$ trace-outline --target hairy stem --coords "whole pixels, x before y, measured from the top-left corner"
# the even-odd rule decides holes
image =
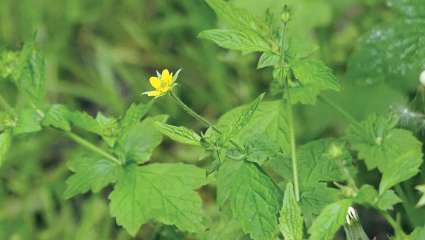
[[[298,165],[296,151],[296,143],[295,130],[293,120],[293,108],[291,100],[288,80],[286,77],[286,85],[287,85],[285,93],[286,93],[286,111],[288,115],[288,123],[289,133],[290,143],[291,157],[293,174],[294,188],[295,193],[296,201],[300,201],[299,181],[298,172]]]
[[[296,140],[294,124],[293,119],[293,109],[290,91],[289,76],[290,73],[282,70],[280,77],[283,82],[284,80],[285,89],[283,98],[286,98],[286,110],[288,117],[288,123],[290,143],[290,147],[292,167],[295,196],[297,202],[301,201],[300,200],[299,180],[298,173],[298,165],[296,151]],[[281,29],[281,34],[280,39],[281,37],[280,48],[280,67],[287,68],[285,56],[285,38],[287,26],[287,22],[284,22]]]
[[[175,91],[171,91],[171,95],[177,104],[187,113],[194,118],[202,123],[206,126],[212,129],[219,134],[222,135],[223,133],[216,127],[206,119],[198,114],[194,111],[181,100],[174,92]],[[229,141],[229,142],[240,151],[242,152],[244,151],[242,147],[239,144],[232,140]]]
[[[93,144],[76,134],[71,132],[67,132],[66,135],[71,139],[82,146],[89,150],[98,154],[102,156],[116,164],[121,165],[122,165],[122,162],[115,157],[109,153],[108,153],[100,148]]]

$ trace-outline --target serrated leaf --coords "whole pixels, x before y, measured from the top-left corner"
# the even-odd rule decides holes
[[[65,106],[58,104],[53,104],[47,111],[41,123],[45,126],[49,126],[53,127],[67,131],[71,131],[71,126],[69,120],[68,122],[69,115],[69,111],[66,106]]]
[[[13,72],[13,78],[17,87],[29,97],[36,105],[42,102],[45,95],[45,68],[44,59],[39,51],[35,48],[35,40],[31,40],[26,42],[20,54],[19,53],[19,58],[16,64],[16,68]]]
[[[378,26],[361,38],[357,48],[354,52],[349,61],[348,68],[348,74],[350,78],[364,84],[369,84],[383,81],[387,81],[397,88],[408,89],[415,89],[419,75],[423,69],[425,62],[424,58],[425,54],[425,15],[423,12],[424,6],[421,0],[391,0],[388,4],[403,14],[395,20],[384,25]]]
[[[201,138],[197,133],[187,128],[183,127],[178,127],[159,122],[156,122],[155,124],[158,130],[163,134],[167,136],[173,140],[180,143],[198,146],[200,146],[200,142]]]
[[[101,128],[95,118],[94,118],[85,112],[71,112],[69,115],[69,119],[72,124],[73,125],[84,130],[100,135],[101,133]]]
[[[241,225],[244,232],[249,234],[255,240],[270,240],[277,230],[278,226],[277,215],[280,207],[281,197],[281,193],[279,189],[274,183],[271,178],[261,171],[261,170],[256,164],[248,162],[226,160],[219,169],[217,179],[218,202],[221,207],[228,203],[232,213],[233,219],[238,220]]]
[[[153,103],[153,101],[150,102],[146,104],[138,103],[140,104],[132,104],[127,110],[120,122],[121,127],[122,131],[126,131],[128,128],[134,125],[140,121],[146,114],[150,107]]]
[[[316,216],[318,216],[324,207],[331,203],[335,202],[337,199],[338,190],[336,189],[327,187],[325,183],[317,183],[310,186],[304,186],[301,190],[300,202],[304,218],[307,226],[311,225]]]
[[[254,100],[247,108],[246,110],[242,112],[238,119],[232,124],[230,129],[229,130],[225,132],[225,137],[226,139],[230,139],[233,137],[249,124],[257,109],[261,102],[264,97],[265,94],[262,94]]]
[[[360,204],[373,206],[374,207],[383,211],[392,210],[394,205],[401,202],[401,200],[392,190],[388,190],[382,194],[380,195],[374,187],[369,185],[363,185],[353,200],[353,202]]]
[[[384,211],[391,210],[392,210],[394,205],[403,201],[396,195],[394,191],[390,190],[387,190],[387,191],[380,195],[376,203],[377,208]]]
[[[257,69],[261,69],[267,67],[275,66],[279,61],[279,56],[273,53],[269,52],[264,52],[261,56],[258,63],[257,68]]]
[[[109,195],[111,214],[115,217],[118,224],[122,226],[134,237],[141,225],[153,219],[162,223],[172,225],[176,225],[179,229],[192,232],[203,230],[202,219],[202,206],[200,196],[194,191],[205,183],[205,171],[199,168],[193,166],[181,164],[152,164],[140,167],[135,165],[127,166],[114,188],[113,192]]]
[[[247,147],[248,151],[248,160],[262,164],[265,161],[275,159],[279,161],[278,159],[282,159],[283,152],[288,154],[290,149],[289,140],[287,116],[281,101],[263,101],[258,107],[248,124],[242,129],[239,132],[233,139],[237,142]],[[231,110],[220,117],[220,118],[215,126],[224,132],[228,132],[231,127],[249,107],[248,104]],[[209,129],[206,135],[214,135],[215,133]]]
[[[303,240],[303,219],[301,209],[298,203],[295,198],[294,188],[291,182],[286,187],[282,207],[280,211],[279,226],[280,230],[282,234],[285,238],[285,240]]]
[[[367,204],[374,205],[376,202],[378,198],[378,193],[376,189],[373,186],[369,185],[366,184],[361,187],[356,195],[353,200],[353,202],[360,204]]]
[[[117,164],[112,162],[109,160],[99,156],[88,153],[83,153],[81,154],[77,154],[68,164],[69,169],[74,173],[66,180],[67,186],[64,194],[66,198],[70,198],[78,194],[84,193],[90,190],[95,193],[99,192],[105,187],[110,184],[116,182],[122,171],[122,167]]]
[[[0,167],[1,167],[5,159],[7,153],[11,145],[11,143],[12,137],[9,131],[5,131],[5,132],[0,133]]]
[[[32,109],[23,109],[18,112],[16,122],[16,126],[13,130],[13,134],[16,135],[31,133],[37,132],[41,130],[42,128],[40,122],[41,124],[41,117],[37,111],[37,110],[30,108]]]
[[[293,64],[292,68],[296,82],[290,83],[290,87],[291,100],[294,104],[299,102],[305,104],[315,104],[317,97],[322,91],[327,90],[340,91],[340,86],[335,76],[330,68],[325,65],[322,61],[310,59],[301,59],[303,60],[298,60]]]
[[[109,146],[113,146],[115,143],[117,139],[120,130],[118,120],[112,117],[107,117],[100,112],[99,112],[96,117],[96,121],[97,121],[100,128],[100,135],[103,139]]]
[[[323,139],[313,141],[298,147],[297,152],[298,167],[300,183],[301,187],[314,185],[319,182],[324,182],[341,181],[346,180],[346,175],[343,174],[341,167],[345,168],[350,172],[354,171],[352,165],[352,159],[350,154],[342,142],[334,139]],[[287,157],[286,159],[277,160],[278,162],[273,162],[274,169],[278,170],[281,176],[290,179],[292,178],[292,167],[290,159]],[[335,147],[337,147],[339,152],[334,156]]]
[[[422,144],[414,137],[412,133],[406,130],[398,129],[394,128],[394,121],[389,118],[372,116],[358,126],[350,128],[348,136],[352,146],[358,152],[359,158],[364,160],[369,170],[376,168],[383,174],[380,184],[380,193],[384,192],[396,184],[412,177],[418,173],[422,160]]]
[[[235,30],[227,29],[215,29],[211,30],[207,30],[200,33],[198,37],[212,41],[221,47],[228,49],[241,51],[247,53],[261,51],[259,52],[268,51],[272,50],[267,42],[260,36],[255,32],[246,30],[244,31]]]
[[[340,227],[345,223],[347,211],[351,204],[351,200],[341,200],[331,204],[325,207],[320,214],[315,220],[311,226],[308,231],[311,235],[310,240],[332,240],[335,234]]]
[[[240,30],[244,30],[249,29],[254,31],[258,31],[266,26],[265,24],[254,16],[245,10],[240,9],[236,7],[231,3],[220,0],[206,0],[207,4],[214,10],[217,15],[219,19],[223,20],[228,26],[234,29]]]
[[[116,148],[123,156],[127,162],[130,161],[141,163],[148,161],[150,158],[154,149],[161,143],[162,139],[162,134],[157,130],[155,126],[155,122],[165,122],[168,117],[164,115],[159,116],[146,118],[143,121],[132,126],[125,132],[122,135],[118,140]]]

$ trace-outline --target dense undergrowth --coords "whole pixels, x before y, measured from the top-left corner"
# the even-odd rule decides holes
[[[2,0],[0,7],[0,239],[248,239],[259,240],[280,239],[297,240],[350,239],[425,239],[424,174],[422,146],[425,126],[425,88],[419,80],[425,81],[425,18],[425,2],[418,0],[288,0],[276,1],[232,0],[99,1],[69,0],[60,1]]]

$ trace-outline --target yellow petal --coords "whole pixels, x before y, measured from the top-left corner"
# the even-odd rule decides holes
[[[149,79],[150,83],[153,88],[158,89],[161,87],[161,82],[159,78],[157,77],[150,77]]]
[[[169,74],[171,73],[167,70],[169,69],[164,69],[162,73],[162,76],[161,77],[163,82],[165,86],[170,86],[172,83],[172,74]]]
[[[150,91],[146,93],[148,96],[155,97],[159,96],[161,93],[160,91]]]

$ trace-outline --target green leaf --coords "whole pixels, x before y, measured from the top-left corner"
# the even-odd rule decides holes
[[[141,119],[145,116],[153,102],[152,101],[147,104],[141,104],[143,103],[137,104],[132,104],[127,110],[120,122],[123,133],[124,132],[128,130],[128,128],[140,122]]]
[[[0,53],[0,78],[7,78],[12,75],[16,66],[15,66],[19,58],[19,53],[10,51],[4,51]]]
[[[35,48],[35,39],[30,41],[26,42],[19,56],[19,58],[16,64],[16,68],[13,72],[13,78],[17,87],[31,99],[35,104],[39,104],[43,101],[45,94],[45,68],[44,59],[39,51]]]
[[[40,124],[41,120],[42,120],[40,114],[34,109],[21,109],[23,110],[19,111],[17,115],[16,126],[13,130],[13,134],[16,135],[31,133],[37,132],[41,130],[42,128]]]
[[[394,128],[394,120],[390,118],[380,117],[373,115],[358,126],[352,126],[347,134],[353,148],[358,152],[359,158],[364,160],[369,170],[376,168],[383,174],[380,185],[380,193],[382,193],[396,184],[412,177],[418,173],[422,160],[421,142],[416,139],[410,131]]]
[[[325,183],[318,183],[308,186],[304,186],[301,190],[300,202],[304,218],[307,226],[311,225],[313,221],[320,213],[323,208],[329,204],[335,202],[337,199],[338,190],[336,189],[327,187]]]
[[[314,185],[319,182],[327,182],[347,180],[347,176],[343,173],[343,168],[350,172],[353,172],[352,161],[351,155],[345,147],[343,142],[333,139],[323,139],[313,141],[298,147],[297,152],[298,167],[300,183],[301,187]],[[292,164],[288,156],[284,159],[275,159],[279,162],[273,162],[274,169],[278,170],[281,176],[292,180]]]
[[[278,161],[282,159],[284,153],[289,153],[290,146],[289,141],[287,115],[286,115],[281,101],[265,101],[260,103],[250,121],[238,133],[233,139],[237,142],[247,147],[248,153],[248,160],[251,161],[261,163],[268,160],[273,161]],[[248,111],[250,105],[245,105],[231,110],[220,117],[216,125],[216,127],[224,132],[228,132],[235,122],[237,122],[242,114]],[[215,134],[210,128],[206,135],[213,135]]]
[[[219,169],[217,178],[218,204],[223,207],[228,202],[232,213],[233,219],[238,220],[240,223],[244,232],[249,234],[255,240],[270,240],[277,230],[278,226],[277,215],[280,207],[281,199],[281,193],[279,189],[274,183],[271,178],[264,173],[256,164],[248,162],[227,160],[223,164]]]
[[[387,0],[388,6],[389,6],[399,11],[399,12],[407,17],[413,17],[411,18],[420,17],[425,17],[425,6],[421,0]]]
[[[103,139],[109,146],[113,146],[115,143],[117,139],[120,130],[118,121],[115,118],[109,117],[104,116],[101,112],[99,112],[96,117],[96,121],[97,121],[101,131],[100,130],[100,135]]]
[[[68,164],[69,168],[74,174],[69,177],[66,182],[67,183],[67,187],[64,194],[66,198],[70,198],[78,194],[84,193],[90,190],[95,193],[99,192],[105,187],[110,184],[116,182],[122,171],[122,167],[114,163],[107,159],[91,154],[84,152],[84,153],[76,155]]]
[[[229,27],[238,30],[244,30],[249,29],[258,32],[267,25],[261,21],[251,14],[245,10],[235,7],[232,3],[226,2],[222,0],[206,0],[209,6],[214,10],[217,15],[219,19],[223,20]]]
[[[261,69],[267,67],[275,66],[279,61],[279,56],[273,53],[269,52],[264,52],[261,56],[258,63],[257,68],[257,69]]]
[[[16,119],[14,119],[14,117],[12,113],[6,112],[0,112],[0,131],[2,131],[6,129],[13,128],[16,126]]]
[[[156,128],[155,122],[165,122],[167,118],[164,114],[159,116],[146,118],[143,121],[132,126],[125,132],[122,135],[118,140],[117,145],[117,149],[125,158],[127,162],[130,161],[141,163],[148,161],[150,158],[154,149],[161,143],[162,139],[162,135]]]
[[[260,36],[256,33],[252,31],[244,31],[225,29],[215,29],[211,30],[207,30],[200,33],[198,37],[205,39],[210,40],[214,42],[221,47],[228,49],[241,51],[247,53],[261,51],[270,51],[271,49],[270,45]]]
[[[286,188],[284,196],[283,203],[282,207],[280,211],[279,226],[281,232],[285,238],[285,240],[303,240],[303,219],[301,209],[298,203],[295,198],[294,189],[292,183],[289,183]]]
[[[369,205],[376,208],[384,211],[391,210],[392,210],[394,205],[401,202],[401,200],[392,190],[388,190],[382,194],[380,196],[373,186],[367,185],[363,185],[353,200],[356,203],[364,205]]]
[[[99,124],[96,120],[96,119],[91,116],[85,112],[71,112],[69,115],[69,119],[72,124],[77,127],[87,131],[90,132],[100,135],[102,130]]]
[[[418,78],[424,67],[425,45],[425,18],[423,1],[417,0],[391,0],[388,4],[400,12],[403,16],[398,16],[395,20],[383,25],[378,26],[361,38],[357,48],[349,60],[348,69],[349,78],[364,84],[369,84],[383,81],[387,81],[398,88],[415,90],[417,84]]]
[[[290,84],[291,90],[290,92],[291,96],[291,100],[294,104],[299,102],[305,104],[315,104],[317,97],[323,90],[329,90],[340,91],[340,86],[335,76],[330,68],[325,65],[322,61],[310,59],[302,59],[297,61],[292,65],[292,69],[295,77],[294,81]]]
[[[205,171],[194,166],[179,164],[153,164],[140,167],[135,165],[130,165],[125,168],[125,172],[122,174],[109,197],[111,213],[116,219],[117,223],[122,226],[133,236],[135,236],[140,226],[152,219],[153,219],[165,224],[173,224],[182,230],[194,232],[203,230],[202,219],[202,205],[200,197],[194,190],[205,184],[206,178]]]
[[[380,195],[376,203],[377,208],[384,211],[391,210],[393,210],[393,206],[398,203],[402,202],[402,200],[391,190],[387,190],[387,191]]]
[[[345,223],[347,211],[351,204],[351,200],[341,200],[331,204],[325,207],[321,213],[316,219],[311,226],[308,231],[311,235],[310,240],[330,240],[334,239],[334,236],[338,229]]]
[[[422,228],[416,228],[413,233],[409,236],[409,240],[420,240],[425,239],[425,227],[420,227]]]
[[[10,133],[9,131],[5,131],[5,132],[0,133],[0,168],[3,163],[5,159],[7,153],[11,145],[12,138]]]
[[[156,126],[159,131],[173,140],[180,143],[198,146],[200,146],[200,142],[201,138],[197,133],[187,128],[183,127],[178,127],[159,122],[156,122]]]
[[[66,106],[58,104],[54,104],[56,105],[53,105],[48,109],[42,122],[43,125],[48,127],[49,126],[53,127],[67,131],[71,131],[71,126],[69,120],[68,122],[69,116],[69,111]]]
[[[225,132],[225,137],[226,139],[230,139],[234,137],[236,135],[249,124],[262,100],[263,99],[265,94],[262,94],[254,100],[247,108],[245,111],[243,111],[239,117],[233,124],[229,130]]]

